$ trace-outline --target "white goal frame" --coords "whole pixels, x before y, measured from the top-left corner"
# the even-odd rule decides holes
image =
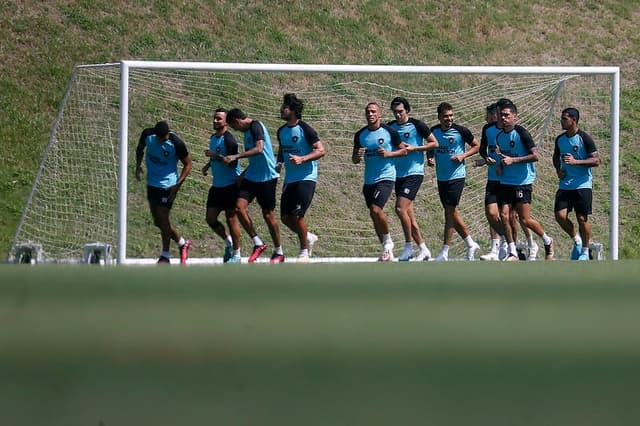
[[[297,73],[312,72],[335,73],[398,73],[467,74],[604,74],[612,77],[610,120],[611,126],[610,169],[610,201],[611,205],[609,221],[610,231],[610,259],[618,260],[619,196],[619,140],[620,98],[620,69],[616,66],[580,66],[576,67],[566,66],[406,66],[384,65],[337,65],[301,64],[232,63],[196,62],[145,61],[123,60],[120,64],[121,75],[120,98],[120,123],[119,136],[120,142],[118,186],[118,247],[116,259],[119,264],[133,263],[131,259],[127,259],[127,188],[128,142],[129,72],[131,68],[249,72],[284,72]]]

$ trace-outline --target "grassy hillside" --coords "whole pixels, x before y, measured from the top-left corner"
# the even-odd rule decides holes
[[[442,65],[620,65],[622,70],[620,258],[639,258],[640,196],[636,183],[640,177],[640,158],[634,148],[640,122],[640,74],[636,59],[640,56],[640,36],[635,25],[640,21],[640,2],[590,1],[565,5],[547,1],[524,4],[483,1],[470,6],[464,1],[437,2],[421,1],[401,3],[378,1],[351,1],[346,7],[335,2],[313,1],[302,2],[250,1],[245,9],[230,1],[204,2],[139,1],[135,3],[97,0],[65,2],[55,0],[50,2],[30,2],[4,1],[0,17],[0,50],[3,59],[0,63],[0,140],[5,164],[0,170],[0,254],[6,256],[73,67],[77,64],[112,62],[124,59],[196,60],[203,61]]]

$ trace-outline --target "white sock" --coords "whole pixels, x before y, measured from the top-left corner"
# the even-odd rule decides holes
[[[573,239],[577,245],[582,245],[582,240],[580,235],[578,234],[576,234],[573,238]]]
[[[407,250],[412,250],[412,243],[410,242],[405,242],[405,244],[404,249]]]
[[[425,242],[424,242],[420,244],[419,243],[419,247],[422,252],[424,252],[428,250],[428,248]]]
[[[545,245],[549,245],[553,241],[552,238],[547,235],[546,233],[547,232],[543,233],[542,238]]]
[[[258,235],[257,235],[253,237],[253,239],[254,245],[259,246],[265,245],[264,244],[264,243]]]
[[[181,247],[185,244],[185,241],[183,237],[180,237],[179,241],[178,242],[178,246]]]
[[[279,255],[283,255],[283,251],[282,246],[279,246],[274,249],[274,253],[278,254]]]
[[[239,249],[235,250],[234,251],[234,255],[236,255],[240,257],[241,255],[241,250]]]
[[[515,242],[507,244],[509,245],[509,253],[517,256],[517,251]]]
[[[473,247],[471,246],[475,245],[475,241],[473,239],[469,234],[464,240],[468,248],[469,247]]]
[[[301,249],[299,255],[302,256],[308,256],[308,249]]]
[[[318,236],[313,233],[308,231],[307,234],[307,240],[312,240],[310,239],[318,238],[316,237]]]
[[[382,243],[383,245],[387,245],[393,242],[392,241],[392,240],[389,233],[385,234],[384,234],[382,238]]]
[[[535,244],[534,243],[533,234],[531,233],[527,238],[527,242],[529,247],[530,247]]]
[[[450,246],[445,244],[442,246],[441,253],[444,255],[448,255],[449,247]]]
[[[230,235],[228,235],[225,239],[225,243],[227,247],[232,246],[232,239]]]
[[[162,251],[161,254],[161,256],[169,259],[171,256],[171,255],[170,251]]]

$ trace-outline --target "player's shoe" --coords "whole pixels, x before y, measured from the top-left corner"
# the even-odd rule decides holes
[[[539,246],[534,242],[529,248],[529,250],[527,260],[531,261],[535,261],[537,258],[537,254],[539,250]]]
[[[582,244],[578,244],[574,243],[573,248],[571,254],[571,260],[578,260],[582,253]]]
[[[284,263],[285,261],[285,256],[282,254],[273,253],[270,259],[270,263],[273,264],[280,263]]]
[[[510,253],[502,260],[507,262],[514,261],[518,261],[520,260],[517,254]]]
[[[192,243],[190,240],[186,240],[184,244],[183,245],[179,247],[180,255],[180,263],[182,264],[186,264],[188,257],[188,253],[190,246],[191,248]]]
[[[508,244],[506,240],[502,240],[500,244],[498,255],[498,259],[500,260],[504,260],[507,256],[509,252]]]
[[[398,259],[400,261],[408,261],[414,258],[414,253],[412,248],[410,247],[405,247],[402,252]]]
[[[431,256],[431,253],[428,248],[424,250],[421,250],[417,256],[415,258],[416,261],[426,261],[430,260]]]
[[[393,260],[393,255],[392,251],[385,249],[381,254],[378,259],[379,262],[388,262]]]
[[[310,259],[310,258],[308,254],[299,254],[297,258],[297,263],[308,263]]]
[[[226,263],[233,264],[240,264],[241,262],[241,256],[239,255],[235,254],[231,256]]]
[[[554,243],[552,239],[549,244],[545,244],[544,246],[545,252],[545,259],[548,260],[553,260],[554,258]]]
[[[488,253],[480,256],[480,260],[485,261],[500,261],[499,254],[492,251]]]
[[[256,245],[254,246],[252,254],[248,257],[248,262],[251,263],[255,262],[256,260],[267,248],[266,244],[262,244],[264,245]]]
[[[472,261],[475,259],[475,254],[480,250],[480,246],[476,243],[474,242],[471,246],[467,248],[467,260]]]
[[[307,235],[307,244],[309,256],[313,255],[312,254],[312,250],[314,245],[318,240],[318,236],[314,234],[312,234],[308,232]]]
[[[444,262],[448,261],[448,255],[442,252],[441,252],[432,260],[439,262]]]
[[[589,259],[589,254],[587,253],[581,253],[577,259],[579,261],[588,261]]]
[[[223,263],[227,263],[232,256],[233,254],[233,250],[232,246],[225,246],[223,257]]]
[[[170,259],[164,256],[160,256],[157,262],[159,264],[168,264],[170,263]]]

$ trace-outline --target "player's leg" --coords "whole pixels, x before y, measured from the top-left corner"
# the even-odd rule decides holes
[[[588,215],[592,214],[592,190],[589,188],[585,188],[576,190],[574,208],[579,231],[582,241],[582,247],[580,255],[578,256],[578,260],[589,260],[589,247],[591,236],[591,225],[588,220]]]
[[[276,201],[276,194],[277,178],[268,181],[259,183],[256,196],[257,201],[261,208],[263,218],[265,221],[269,230],[270,235],[274,245],[274,250],[271,259],[270,258],[271,263],[279,263],[284,262],[284,255],[282,247],[279,222],[275,213]]]
[[[577,231],[575,225],[568,215],[573,208],[573,195],[574,191],[564,190],[558,190],[556,193],[554,205],[554,214],[556,222],[558,223],[563,231],[573,239],[574,243],[570,257],[573,260],[577,260],[581,253],[583,242],[581,236]]]
[[[393,250],[394,244],[391,238],[389,230],[388,219],[383,210],[394,188],[394,181],[383,181],[370,185],[363,186],[363,193],[376,234],[382,246],[382,252],[378,261],[388,261],[393,260]]]
[[[520,218],[520,220],[524,225],[543,239],[545,250],[545,260],[552,260],[554,256],[554,246],[552,238],[548,236],[539,222],[531,217],[530,209],[531,195],[531,185],[518,187],[516,193],[516,202],[514,206]]]

